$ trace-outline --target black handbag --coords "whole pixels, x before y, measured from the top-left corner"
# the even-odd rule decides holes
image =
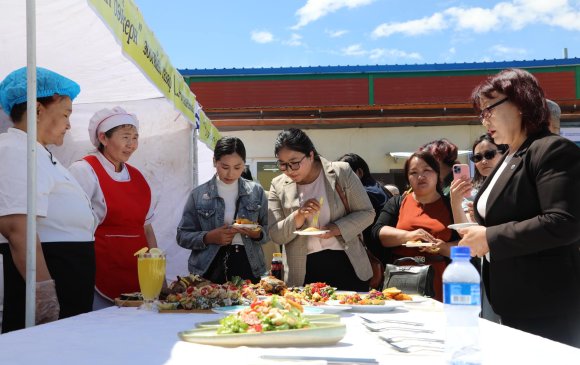
[[[422,263],[417,259],[413,257],[404,257],[394,261],[394,264],[386,264],[384,283],[383,288],[395,287],[408,294],[418,294],[424,296],[433,297],[435,294],[433,284],[434,274],[434,270],[430,265],[426,265]],[[418,265],[403,265],[399,266],[398,264],[405,261],[412,261]]]

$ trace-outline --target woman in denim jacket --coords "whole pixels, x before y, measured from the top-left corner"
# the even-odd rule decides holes
[[[217,172],[211,180],[193,190],[186,203],[181,221],[177,229],[177,242],[181,247],[192,250],[188,263],[189,272],[202,276],[215,283],[223,283],[235,276],[250,280],[255,284],[266,271],[262,247],[268,240],[267,216],[268,212],[267,198],[262,187],[255,183],[240,177],[245,167],[246,150],[242,142],[238,137],[223,137],[217,143],[214,150],[214,166]],[[257,229],[243,228],[231,226],[238,218],[244,218],[261,225]]]

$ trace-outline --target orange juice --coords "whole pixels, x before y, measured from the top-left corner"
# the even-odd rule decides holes
[[[152,256],[149,254],[144,254],[139,256],[138,261],[138,275],[141,292],[145,301],[151,301],[155,299],[159,296],[165,276],[166,262],[165,256]]]

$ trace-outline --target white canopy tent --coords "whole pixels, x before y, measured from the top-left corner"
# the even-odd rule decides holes
[[[204,143],[197,143],[193,126],[156,87],[131,60],[122,54],[120,45],[106,25],[85,0],[36,0],[37,38],[36,57],[38,66],[47,68],[73,79],[81,85],[81,93],[74,102],[70,130],[62,147],[55,147],[51,150],[66,167],[95,148],[90,143],[87,129],[90,117],[99,109],[118,105],[137,115],[140,122],[140,146],[129,162],[141,170],[147,179],[158,202],[153,223],[159,246],[166,251],[168,259],[167,278],[173,280],[175,276],[187,273],[187,258],[190,253],[175,244],[176,229],[187,195],[197,182],[204,182],[212,176],[211,160],[212,152]],[[26,65],[26,7],[24,1],[0,0],[0,81],[12,71]],[[0,133],[10,125],[7,115],[0,110]],[[197,160],[201,162],[202,168],[198,168]]]

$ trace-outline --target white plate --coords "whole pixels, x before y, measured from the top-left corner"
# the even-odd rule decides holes
[[[216,328],[203,328],[180,332],[178,334],[183,341],[201,344],[229,347],[248,346],[273,347],[286,346],[318,346],[331,345],[335,344],[343,338],[346,333],[346,325],[341,323],[314,323],[315,327],[300,329],[255,333],[227,334],[217,334]]]
[[[339,295],[353,295],[357,293],[356,291],[339,290],[336,290],[334,293],[334,294]]]
[[[468,227],[480,225],[478,223],[470,222],[468,223],[460,223],[452,224],[448,226],[449,229],[453,229],[455,230]]]
[[[238,305],[236,306],[229,306],[212,308],[212,311],[219,314],[234,314],[244,309],[250,307],[248,306]],[[320,314],[324,312],[323,309],[318,308],[320,307],[305,306],[304,309],[304,314]]]
[[[350,307],[349,311],[354,312],[379,313],[393,311],[394,309],[402,307],[405,304],[399,301],[390,300],[385,302],[383,305],[368,305],[346,304],[341,304],[337,301],[329,301],[331,305]]]
[[[309,236],[321,235],[327,233],[331,231],[327,230],[309,231],[305,231],[301,230],[303,231],[294,231],[293,233],[295,234]]]
[[[340,323],[340,316],[335,314],[328,314],[306,314],[303,316],[312,323],[318,323],[322,322],[327,323]],[[216,321],[199,322],[195,324],[196,328],[216,328],[220,326],[219,320],[214,320]]]
[[[236,223],[232,224],[232,227],[237,228],[254,229],[261,227],[259,224],[239,224]]]
[[[408,243],[403,243],[402,246],[409,247],[431,247],[436,244],[435,243],[429,242],[406,242]]]
[[[317,308],[323,309],[325,314],[333,314],[352,309],[350,305],[335,305],[325,304],[323,305],[317,306]]]

